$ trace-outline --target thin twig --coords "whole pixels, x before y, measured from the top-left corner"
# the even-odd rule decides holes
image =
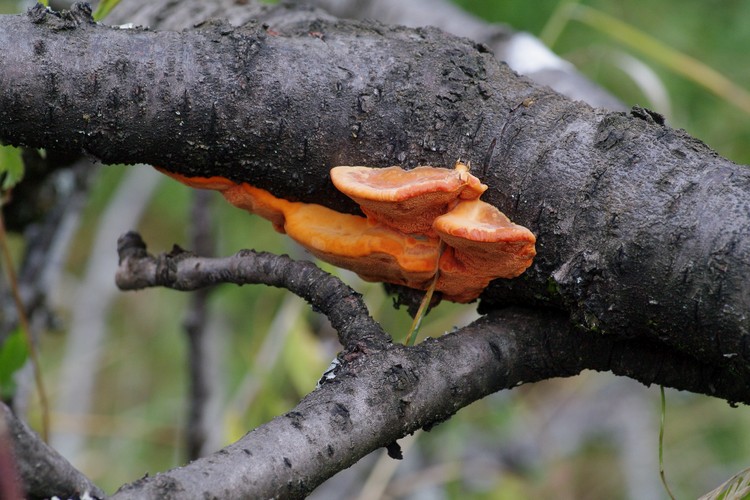
[[[208,300],[211,289],[201,289],[193,293],[184,322],[184,329],[187,337],[188,349],[189,394],[188,399],[188,413],[185,440],[188,459],[193,461],[203,455],[208,433],[206,418],[207,407],[210,397],[209,369],[210,358],[204,350],[206,339],[206,328],[208,312]],[[191,245],[202,255],[211,256],[213,252],[213,237],[211,229],[210,204],[212,192],[197,190],[194,194],[191,212]]]
[[[195,290],[222,283],[249,284],[263,284],[284,288],[306,300],[316,310],[326,315],[339,336],[339,340],[345,348],[380,349],[391,343],[390,338],[370,315],[360,295],[335,277],[324,271],[311,262],[294,260],[287,256],[244,250],[230,257],[212,259],[199,257],[176,247],[171,253],[154,256],[147,253],[145,244],[138,233],[129,232],[118,239],[118,250],[120,265],[116,275],[116,283],[123,290],[134,290],[162,286],[183,291]]]
[[[50,423],[49,412],[49,407],[47,395],[42,377],[38,353],[35,342],[32,337],[29,323],[23,302],[20,295],[18,283],[11,255],[7,243],[7,236],[4,219],[0,209],[0,247],[2,250],[4,264],[6,268],[12,295],[16,306],[19,322],[24,336],[26,340],[34,373],[35,382],[40,401],[41,419],[41,429],[42,437],[45,442],[48,440]]]

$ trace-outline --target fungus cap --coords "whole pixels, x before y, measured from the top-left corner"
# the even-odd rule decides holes
[[[268,191],[243,183],[237,183],[221,177],[189,177],[159,169],[167,175],[191,187],[218,190],[232,205],[270,220],[278,232],[285,233],[316,257],[333,265],[356,272],[361,278],[369,281],[393,283],[419,289],[427,289],[437,267],[439,242],[437,237],[425,235],[405,235],[394,229],[371,221],[363,217],[338,212],[320,205],[289,201],[275,196]]]
[[[193,188],[219,191],[229,203],[234,206],[260,216],[272,223],[276,231],[284,233],[285,211],[289,209],[287,205],[291,203],[286,200],[275,197],[267,191],[252,186],[246,183],[236,183],[226,178],[217,176],[207,177],[190,177],[180,174],[171,172],[161,167],[154,167],[159,171],[172,178],[184,184]]]
[[[479,296],[493,278],[516,278],[530,265],[535,253],[535,237],[528,229],[513,223],[495,207],[477,199],[488,188],[468,172],[465,164],[457,163],[453,170],[421,166],[407,172],[398,167],[375,169],[363,167],[337,167],[330,172],[336,186],[360,204],[368,218],[337,212],[320,205],[289,201],[243,182],[235,182],[222,177],[189,177],[160,169],[164,173],[191,187],[217,190],[233,205],[259,215],[271,221],[277,231],[286,233],[318,258],[337,266],[351,270],[367,280],[388,282],[423,290],[428,289],[437,268],[439,272],[436,288],[446,299],[456,302],[470,302]],[[441,239],[446,247],[440,255]]]
[[[423,235],[405,235],[389,227],[374,223],[363,217],[341,213],[320,205],[290,201],[276,197],[267,191],[243,183],[223,192],[226,199],[236,206],[257,214],[271,221],[279,232],[285,233],[316,257],[333,265],[355,272],[364,280],[394,283],[420,289],[424,289],[437,268],[439,239]]]
[[[386,225],[406,234],[420,233],[430,234],[434,218],[449,211],[460,200],[476,199],[488,188],[469,172],[465,164],[458,162],[453,170],[449,169],[421,166],[408,171],[397,166],[385,168],[379,168],[342,166],[333,168],[330,173],[334,185],[342,192],[358,203],[363,211],[370,219]]]
[[[465,302],[475,299],[493,278],[514,278],[523,273],[531,264],[535,255],[535,235],[525,227],[513,223],[500,211],[494,206],[477,199],[461,202],[451,211],[435,219],[433,228],[448,247],[440,259],[438,289],[442,289],[447,299],[459,302]]]
[[[437,268],[439,239],[423,235],[405,235],[389,227],[371,222],[364,217],[340,213],[316,204],[299,204],[296,210],[287,214],[285,226],[286,233],[318,258],[339,267],[353,271],[366,281],[393,283],[419,289],[426,289]]]

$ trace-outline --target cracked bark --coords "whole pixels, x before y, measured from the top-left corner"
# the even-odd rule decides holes
[[[356,207],[333,189],[326,172],[334,165],[452,165],[456,158],[473,161],[474,171],[490,188],[484,198],[536,233],[539,253],[532,268],[519,280],[493,282],[482,298],[481,308],[488,316],[461,331],[410,349],[383,343],[371,353],[348,361],[336,379],[305,398],[294,412],[275,419],[217,455],[124,488],[118,498],[209,493],[298,496],[367,453],[417,429],[434,425],[481,396],[524,382],[569,375],[590,368],[742,402],[750,400],[748,363],[750,246],[750,171],[719,156],[699,141],[664,124],[660,116],[637,107],[628,114],[595,109],[567,99],[508,70],[480,45],[430,29],[411,29],[337,20],[310,10],[251,6],[259,21],[240,28],[216,21],[182,33],[110,28],[90,23],[81,7],[61,18],[35,8],[29,15],[0,17],[0,139],[15,144],[87,152],[107,162],[149,162],[189,175],[221,175],[261,187],[285,198],[318,202],[341,211],[356,212]],[[341,337],[347,348],[360,332],[354,331]]]

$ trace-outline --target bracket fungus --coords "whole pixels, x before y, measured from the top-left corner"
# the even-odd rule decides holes
[[[394,228],[406,234],[417,233],[431,233],[432,223],[435,218],[451,210],[459,200],[477,199],[488,188],[479,179],[469,173],[466,165],[459,161],[453,170],[423,166],[407,171],[397,166],[379,169],[364,167],[334,167],[330,172],[331,179],[336,188],[359,204],[363,212],[372,220]]]
[[[269,220],[277,231],[287,234],[321,260],[355,272],[365,280],[387,282],[427,291],[437,274],[436,290],[442,292],[443,298],[456,302],[469,302],[477,298],[493,278],[515,278],[529,267],[535,254],[535,237],[527,228],[514,224],[495,207],[478,199],[488,187],[471,174],[465,164],[458,162],[453,170],[424,166],[407,171],[400,168],[336,167],[331,170],[331,178],[336,187],[359,204],[366,217],[341,213],[320,205],[289,201],[243,182],[237,183],[222,177],[188,177],[159,168],[165,174],[191,187],[218,190],[232,204]]]
[[[495,278],[515,278],[527,269],[535,256],[535,237],[531,231],[524,227],[513,223],[496,207],[477,199],[458,203],[454,209],[436,218],[433,223],[433,228],[447,247],[440,260],[437,288],[457,302],[472,300]]]

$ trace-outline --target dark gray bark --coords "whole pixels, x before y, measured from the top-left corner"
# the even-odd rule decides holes
[[[223,498],[261,497],[294,498],[303,497],[326,479],[379,447],[384,447],[421,428],[428,430],[475,400],[502,389],[549,378],[575,375],[584,369],[605,370],[635,378],[647,384],[658,383],[698,392],[710,391],[731,400],[744,391],[744,386],[738,387],[732,370],[718,371],[677,353],[669,352],[659,345],[589,334],[572,329],[565,315],[553,310],[535,311],[509,308],[491,314],[473,324],[437,339],[429,339],[413,348],[387,343],[365,345],[342,334],[341,342],[350,347],[339,357],[341,364],[334,378],[323,381],[322,386],[304,398],[293,410],[252,431],[222,451],[179,468],[123,487],[113,498],[203,498],[218,495]],[[166,286],[180,290],[198,289],[218,282],[278,284],[277,275],[294,275],[289,266],[310,266],[267,254],[243,253],[229,259],[204,259],[181,253],[156,257],[146,254],[138,239],[133,235],[121,241],[121,269],[118,275],[121,286]],[[347,287],[333,278],[311,280],[304,271],[302,279],[295,280],[296,293],[304,297],[330,296]],[[344,301],[332,301],[322,311],[334,319],[338,313],[348,315],[352,307]],[[703,384],[710,378],[710,389]],[[640,372],[638,366],[651,368]]]
[[[87,151],[107,162],[152,162],[189,175],[222,175],[267,189],[285,198],[319,202],[345,212],[357,209],[333,188],[326,173],[331,166],[344,164],[449,166],[458,158],[472,161],[475,173],[491,187],[483,197],[537,234],[539,253],[532,268],[519,280],[495,280],[483,296],[483,312],[511,303],[561,308],[578,327],[595,334],[648,338],[713,365],[733,367],[744,384],[748,379],[749,294],[746,277],[750,272],[750,170],[727,161],[696,140],[663,124],[660,117],[638,108],[629,115],[593,109],[520,78],[481,47],[428,28],[415,30],[341,21],[317,20],[286,24],[280,33],[257,23],[239,29],[218,23],[182,33],[114,29],[90,23],[82,12],[62,19],[37,9],[27,15],[3,17],[0,23],[0,138],[12,143]]]
[[[24,486],[27,498],[48,498],[54,495],[64,498],[72,498],[87,492],[94,496],[103,497],[103,492],[87,478],[77,470],[63,457],[52,448],[45,444],[22,420],[18,419],[5,404],[0,403],[0,418],[4,421],[0,425],[5,426],[14,443],[16,464]]]
[[[498,60],[506,62],[512,69],[530,78],[538,84],[549,86],[558,92],[575,100],[581,100],[593,106],[622,111],[626,110],[625,106],[605,90],[579,73],[573,65],[552,53],[541,41],[529,33],[516,31],[510,26],[500,23],[490,23],[474,16],[449,0],[411,0],[407,2],[400,0],[309,0],[310,4],[318,6],[340,18],[374,19],[387,24],[397,24],[412,27],[435,26],[454,35],[468,37],[489,47]]]
[[[123,290],[137,290],[149,287],[162,286],[184,291],[196,290],[222,283],[233,283],[237,284],[258,283],[285,288],[306,300],[316,310],[326,315],[337,332],[342,346],[347,349],[379,349],[391,341],[379,324],[372,319],[360,295],[334,277],[326,273],[309,261],[294,261],[287,256],[278,256],[263,252],[243,251],[235,256],[221,259],[201,259],[176,247],[171,253],[152,257],[147,253],[145,244],[137,233],[130,232],[122,236],[117,243],[120,265],[116,278],[118,287]]]
[[[122,489],[118,497],[248,496],[299,496],[365,454],[421,427],[430,427],[481,396],[516,384],[597,369],[735,401],[750,402],[747,336],[750,332],[750,170],[721,158],[702,143],[665,125],[659,116],[638,108],[627,114],[594,109],[536,85],[497,62],[483,46],[430,29],[393,28],[377,24],[338,21],[311,11],[277,7],[255,10],[260,21],[241,28],[215,22],[182,33],[115,29],[92,24],[81,7],[61,17],[35,9],[29,15],[0,17],[0,141],[89,153],[107,163],[151,162],[188,175],[221,175],[258,186],[285,198],[321,203],[344,212],[358,210],[329,183],[328,169],[336,165],[452,165],[457,158],[471,161],[476,175],[491,187],[483,197],[538,235],[538,255],[530,271],[515,281],[495,280],[482,297],[481,309],[489,315],[468,328],[410,349],[386,343],[384,334],[358,313],[356,326],[341,319],[339,333],[350,355],[336,379],[309,395],[294,411],[267,424],[220,453]],[[146,260],[146,268],[131,268],[143,284],[173,285],[180,258],[157,267],[143,251],[130,256]],[[281,269],[266,266],[263,273],[304,294]],[[362,337],[370,340],[372,349],[357,348]]]
[[[139,235],[131,232],[120,238],[118,245],[120,264],[116,280],[122,290],[137,290],[150,287],[165,287],[183,291],[200,290],[220,283],[261,284],[286,288],[304,299],[316,310],[327,316],[339,336],[339,340],[344,349],[343,359],[376,353],[390,348],[390,338],[370,316],[359,295],[341,281],[309,263],[262,252],[244,251],[227,258],[203,258],[176,248],[168,254],[150,255]],[[749,402],[744,382],[736,379],[734,371],[729,367],[711,367],[657,343],[637,339],[622,339],[615,336],[593,335],[561,320],[565,315],[552,309],[519,309],[519,314],[556,317],[554,328],[531,333],[526,330],[514,334],[520,343],[525,335],[529,335],[527,359],[523,360],[524,372],[513,384],[573,375],[586,368],[629,376],[648,385],[655,383],[684,390],[717,396],[732,402]],[[476,372],[496,369],[468,356],[463,363]],[[478,384],[477,389],[480,398],[499,390],[494,384]],[[488,338],[487,350],[494,353],[498,349]],[[515,385],[501,386],[509,389]]]

